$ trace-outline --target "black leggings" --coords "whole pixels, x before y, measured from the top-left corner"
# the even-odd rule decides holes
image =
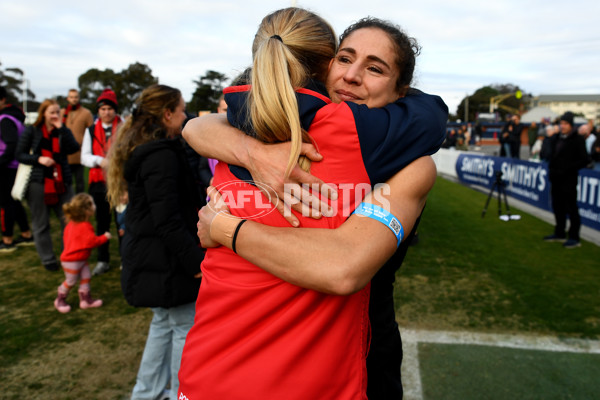
[[[101,235],[110,230],[111,220],[111,207],[107,200],[106,195],[107,195],[106,186],[104,183],[99,182],[90,184],[89,189],[89,193],[93,198],[96,205],[96,211],[95,215],[96,219],[96,234]],[[110,261],[109,246],[109,241],[98,248],[98,256],[97,261],[108,262]]]

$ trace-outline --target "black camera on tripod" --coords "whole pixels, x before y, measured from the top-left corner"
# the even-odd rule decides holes
[[[498,169],[495,173],[496,178],[492,186],[488,195],[487,200],[484,207],[482,211],[482,218],[485,216],[489,203],[494,192],[494,190],[497,190],[498,206],[498,212],[499,218],[505,221],[521,219],[519,215],[511,215],[510,208],[508,204],[507,195],[504,186],[506,185],[502,178],[503,172]],[[502,196],[504,196],[504,200],[506,209],[506,214],[502,216]]]
[[[505,184],[503,180],[502,181],[503,172],[499,170],[495,172],[496,180],[495,182],[496,184],[504,186]]]

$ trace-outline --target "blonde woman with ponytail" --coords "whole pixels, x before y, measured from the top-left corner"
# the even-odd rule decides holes
[[[324,19],[311,19],[310,13],[305,10],[291,7],[284,12],[274,13],[266,17],[261,23],[253,44],[253,66],[251,70],[252,87],[249,95],[250,115],[256,134],[256,138],[267,143],[291,141],[291,151],[286,171],[286,177],[299,161],[301,142],[310,142],[310,138],[301,125],[296,94],[296,89],[304,87],[310,78],[323,82],[327,72],[326,67],[335,54],[337,43],[333,29]],[[302,156],[299,163],[304,170],[309,171],[309,161]]]
[[[203,203],[199,197],[188,165],[180,135],[183,123],[186,118],[184,101],[179,90],[165,85],[153,85],[144,90],[136,102],[132,115],[122,127],[110,151],[108,174],[108,197],[113,208],[119,204],[126,189],[129,199],[125,221],[126,229],[122,240],[121,251],[122,266],[121,283],[124,296],[129,304],[136,307],[150,307],[153,313],[146,344],[131,399],[150,399],[162,398],[164,390],[169,387],[171,400],[177,398],[178,381],[177,374],[185,337],[194,320],[194,304],[200,283],[200,264],[204,255],[195,233],[195,215]]]
[[[237,254],[236,242],[248,224],[281,230],[289,224],[260,190],[268,191],[264,184],[253,179],[246,169],[220,162],[215,168],[211,206],[202,209],[198,226],[203,246],[209,247],[202,265],[203,281],[196,304],[196,320],[187,337],[180,372],[180,398],[199,399],[243,398],[248,399],[282,398],[289,399],[366,399],[366,356],[369,345],[369,281],[333,290],[328,286],[310,284],[307,289],[295,269],[287,276],[285,264],[305,263],[307,272],[329,279],[336,263],[320,267],[320,272],[308,271],[318,261],[308,245],[298,252],[295,243],[279,241],[275,250],[270,239],[244,248],[244,259]],[[411,117],[407,111],[416,105],[399,103],[407,88],[396,85],[400,72],[394,51],[398,50],[386,36],[380,36],[371,44],[379,57],[370,57],[369,73],[377,76],[377,97],[386,101],[372,109],[352,103],[333,103],[323,83],[327,80],[329,66],[335,63],[337,40],[329,24],[314,13],[298,8],[288,8],[273,12],[263,19],[254,40],[252,69],[224,92],[228,106],[227,121],[245,134],[236,137],[237,143],[221,142],[222,151],[208,155],[252,168],[248,156],[261,143],[291,142],[284,176],[289,176],[299,159],[303,142],[312,142],[323,156],[323,162],[305,163],[304,169],[325,181],[338,185],[340,198],[330,204],[330,217],[314,219],[295,213],[298,222],[309,232],[333,231],[343,223],[373,185],[383,182],[416,158],[435,152],[443,140],[447,109],[439,97],[419,93],[416,101],[429,111],[428,120]],[[204,117],[188,122],[183,135],[196,151],[202,151],[203,144],[196,133],[206,130]],[[275,261],[277,275],[266,272],[273,264],[260,262],[270,257],[250,257],[250,253],[264,253],[266,248],[277,255],[289,248],[294,254],[293,259]],[[345,285],[346,277],[341,274],[332,279]],[[412,228],[414,219],[405,221],[407,230]],[[346,91],[330,95],[336,97],[350,94]],[[222,199],[229,209],[216,201]],[[236,149],[233,157],[227,152]]]

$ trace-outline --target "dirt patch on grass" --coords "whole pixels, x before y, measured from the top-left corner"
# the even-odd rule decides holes
[[[483,272],[467,272],[448,267],[440,267],[439,273],[434,278],[421,275],[398,274],[395,285],[395,295],[397,320],[402,327],[438,330],[476,329],[480,331],[524,331],[533,330],[544,332],[543,327],[534,326],[512,311],[519,297],[501,285],[488,274]]]

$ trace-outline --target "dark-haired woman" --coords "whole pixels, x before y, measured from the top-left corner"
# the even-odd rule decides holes
[[[184,341],[194,319],[194,304],[200,284],[200,264],[204,255],[196,235],[195,218],[197,210],[203,204],[196,189],[182,145],[180,135],[183,122],[186,118],[184,101],[179,90],[163,85],[153,85],[144,90],[137,101],[132,115],[124,124],[110,150],[107,182],[109,203],[116,208],[127,189],[129,200],[126,216],[126,228],[121,247],[122,265],[121,283],[124,295],[129,304],[138,307],[150,307],[154,314],[131,399],[157,399],[170,383],[171,399],[177,398],[179,368]]]
[[[194,398],[297,399],[315,398],[366,399],[366,356],[369,340],[368,313],[370,277],[367,273],[358,285],[346,286],[344,277],[338,274],[333,290],[318,284],[302,282],[301,273],[286,274],[286,264],[314,266],[314,255],[310,246],[297,251],[296,243],[278,240],[277,254],[292,246],[293,259],[276,261],[279,266],[272,270],[250,254],[254,250],[244,246],[243,260],[236,254],[235,237],[243,235],[247,225],[286,226],[284,218],[272,209],[265,213],[264,200],[259,202],[235,202],[239,205],[231,208],[231,215],[214,214],[208,246],[215,246],[215,241],[226,246],[209,249],[202,267],[204,283],[199,294],[195,324],[187,338],[180,376],[180,397]],[[328,42],[335,49],[333,34],[324,34],[320,23],[312,24],[314,32],[299,31],[320,18],[303,10],[284,8],[264,18],[253,44],[252,86],[239,86],[226,89],[230,123],[264,142],[292,141],[286,176],[296,162],[305,130],[324,156],[323,163],[311,164],[311,172],[328,182],[344,185],[346,190],[334,206],[334,216],[316,221],[297,214],[303,226],[322,229],[305,229],[310,237],[311,232],[331,231],[342,223],[364,196],[360,189],[382,182],[415,159],[435,151],[442,141],[447,109],[438,97],[417,93],[408,101],[397,100],[407,93],[402,69],[410,55],[401,60],[396,59],[404,49],[396,47],[390,37],[376,29],[359,30],[367,36],[353,49],[343,47],[333,62],[341,66],[332,77],[354,81],[345,89],[333,78],[327,92],[322,86],[303,76],[324,81],[328,70],[321,65],[306,65],[316,59],[310,54]],[[219,162],[216,169],[214,181],[220,192],[231,199],[254,198],[261,193],[246,181],[251,178],[247,172]],[[422,199],[435,178],[435,168],[429,164],[423,171],[427,179],[421,180],[410,211],[398,217],[409,232],[422,207]],[[385,242],[385,251],[369,255],[382,262],[402,239],[391,234],[395,242]],[[335,264],[319,270],[325,279],[329,269],[337,269]],[[263,243],[254,251],[260,253],[272,243]],[[351,99],[364,104],[332,103]],[[192,123],[185,128],[193,133],[198,123]],[[335,55],[330,49],[326,67]],[[413,58],[412,40],[406,40]],[[354,236],[364,238],[363,232],[355,231]],[[219,236],[212,237],[213,227]],[[282,232],[289,228],[272,228]],[[250,143],[242,137],[240,143]]]

